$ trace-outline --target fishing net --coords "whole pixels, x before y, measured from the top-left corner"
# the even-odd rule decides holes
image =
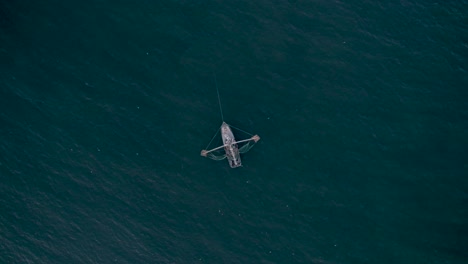
[[[239,148],[239,153],[243,154],[247,152],[252,148],[253,148],[256,142],[254,141],[248,141],[248,142],[243,145],[243,146]]]
[[[206,157],[217,161],[225,159],[227,157],[226,154],[220,154],[211,152],[206,154]]]

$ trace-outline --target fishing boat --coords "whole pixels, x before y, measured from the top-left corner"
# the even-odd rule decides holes
[[[238,141],[236,141],[230,126],[225,122],[223,122],[220,128],[223,145],[217,147],[210,150],[205,150],[205,149],[201,151],[201,156],[207,157],[216,160],[222,160],[227,158],[231,168],[234,168],[242,166],[240,155],[241,153],[245,153],[251,149],[260,139],[259,135],[254,135],[250,138]],[[224,148],[224,154],[220,155],[215,152],[220,150]],[[239,147],[240,144],[244,144],[240,148]]]
[[[206,149],[201,151],[201,156],[210,158],[214,160],[220,160],[227,159],[231,168],[236,168],[242,166],[240,155],[249,151],[261,138],[257,135],[253,135],[245,131],[240,129],[233,126],[228,125],[224,120],[221,104],[218,87],[216,81],[216,75],[215,80],[218,97],[218,101],[221,115],[222,119],[222,124],[220,128],[212,138]],[[251,137],[237,142],[232,131],[231,128],[238,130],[251,136]],[[210,145],[220,131],[223,145],[207,150]],[[224,150],[224,153],[218,153],[223,150]]]

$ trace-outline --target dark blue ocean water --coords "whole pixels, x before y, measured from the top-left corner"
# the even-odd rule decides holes
[[[311,1],[142,1],[1,1],[0,6],[0,263],[450,263],[468,263],[468,60],[468,1],[391,0]],[[216,74],[226,122],[249,132],[259,134],[263,139],[243,157],[243,168],[231,169],[226,161],[212,161],[199,155],[221,124],[214,79]]]

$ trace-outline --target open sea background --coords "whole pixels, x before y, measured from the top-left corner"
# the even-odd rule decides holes
[[[0,1],[0,263],[412,263],[468,263],[468,1],[393,0],[385,1],[356,0],[342,1],[317,0],[159,1],[87,1]],[[214,79],[216,74],[227,123],[259,135],[263,138],[243,159],[243,168],[230,169],[226,161],[214,162],[199,155],[221,124]]]

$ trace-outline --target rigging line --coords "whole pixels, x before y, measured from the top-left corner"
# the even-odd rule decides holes
[[[232,125],[228,125],[231,127],[245,133],[252,136],[254,135],[241,129],[233,126]]]
[[[214,72],[215,87],[216,86],[217,93],[219,106],[222,119],[223,123],[224,121],[224,120],[222,108],[221,104],[219,90],[218,88],[216,75]]]
[[[208,148],[214,139],[218,134],[220,130],[218,129],[217,131],[208,144],[206,148],[208,151]]]

